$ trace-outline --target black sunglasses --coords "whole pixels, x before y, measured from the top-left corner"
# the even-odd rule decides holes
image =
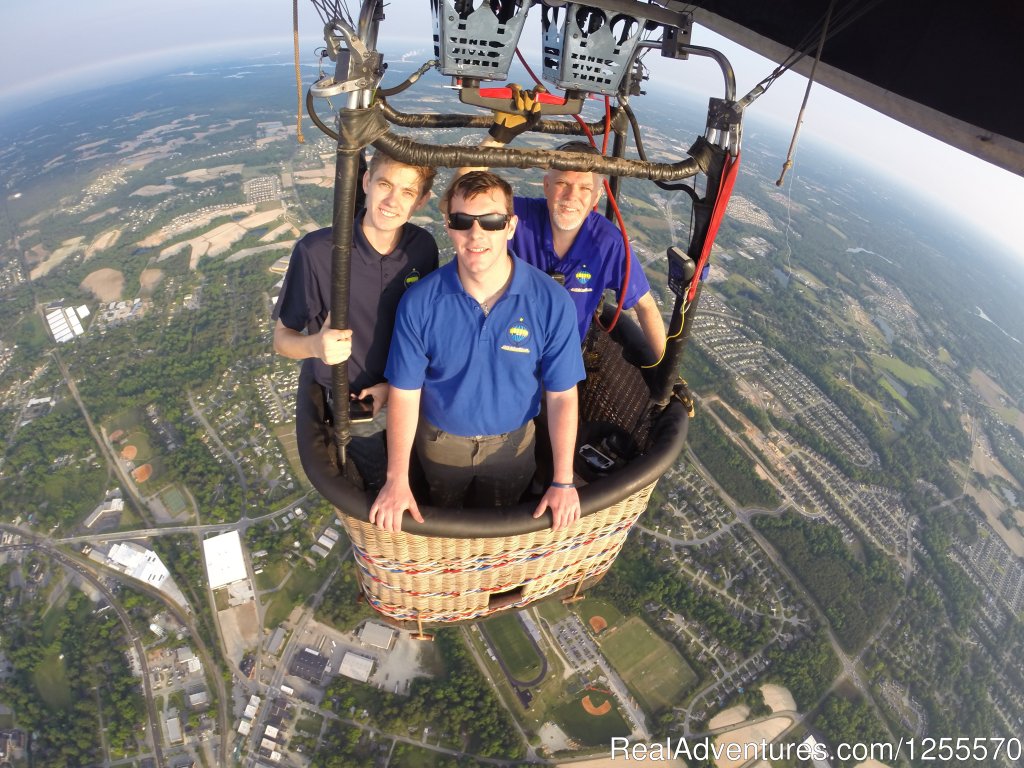
[[[468,230],[472,228],[474,222],[478,222],[482,229],[486,231],[499,231],[505,228],[509,222],[511,214],[491,213],[475,215],[459,212],[449,213],[447,221],[449,228],[453,230]]]

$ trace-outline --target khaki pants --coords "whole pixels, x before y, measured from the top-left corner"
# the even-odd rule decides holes
[[[454,508],[507,506],[516,504],[530,483],[536,468],[534,455],[535,431],[532,419],[516,431],[499,435],[468,437],[453,435],[435,427],[421,417],[417,430],[414,445],[431,491],[431,501],[434,506]]]

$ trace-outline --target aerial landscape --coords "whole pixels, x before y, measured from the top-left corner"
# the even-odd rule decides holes
[[[636,745],[668,766],[810,766],[812,745],[864,745],[865,751],[832,756],[831,766],[1021,765],[1024,690],[1024,261],[973,227],[935,208],[898,180],[807,138],[784,186],[775,185],[789,136],[753,112],[744,127],[743,164],[715,249],[681,372],[696,402],[685,451],[660,481],[611,571],[578,602],[548,600],[478,622],[434,629],[431,643],[388,625],[362,600],[351,545],[332,508],[302,473],[294,432],[299,365],[273,353],[271,313],[296,238],[331,221],[336,146],[306,119],[297,142],[291,65],[285,60],[177,67],[160,76],[87,91],[0,117],[0,606],[0,766],[376,766],[398,768],[533,764],[618,765]],[[664,316],[672,308],[664,252],[689,237],[688,196],[627,179],[618,203]],[[689,144],[705,129],[703,98],[652,81],[634,106],[652,157]],[[400,108],[455,110],[443,78],[434,73],[392,102]],[[412,219],[436,236],[443,263],[453,257],[435,198]],[[396,82],[412,73],[428,54],[398,51],[386,77]],[[404,135],[475,144],[480,132],[414,129]],[[537,173],[509,171],[517,192],[541,195]],[[447,186],[452,170],[441,168],[435,192]]]

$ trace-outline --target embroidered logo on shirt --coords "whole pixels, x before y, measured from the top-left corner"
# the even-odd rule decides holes
[[[584,264],[580,269],[577,270],[573,276],[579,287],[573,287],[569,288],[570,292],[587,293],[592,292],[591,288],[586,287],[592,278],[592,275]]]
[[[412,272],[407,275],[404,280],[405,286],[409,287],[420,279],[420,274],[417,269],[413,269]]]
[[[522,353],[530,353],[529,349],[522,346],[530,336],[530,332],[524,324],[524,318],[519,318],[519,321],[513,324],[507,331],[508,338],[512,343],[510,344],[506,343],[501,346],[501,350]]]

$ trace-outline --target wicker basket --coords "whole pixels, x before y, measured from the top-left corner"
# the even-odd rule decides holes
[[[315,383],[311,366],[304,364],[297,401],[297,440],[303,467],[316,488],[334,505],[350,539],[363,592],[370,605],[385,618],[399,624],[441,623],[473,620],[504,610],[519,608],[572,587],[589,586],[608,571],[645,506],[657,482],[677,458],[686,440],[687,412],[678,401],[663,409],[653,409],[644,375],[628,352],[639,344],[639,329],[627,323],[615,333],[636,337],[625,345],[593,327],[583,348],[587,377],[581,389],[581,441],[597,445],[618,457],[612,473],[592,471],[579,459],[575,471],[587,483],[580,488],[581,517],[566,530],[552,531],[550,514],[535,520],[532,515],[536,500],[500,508],[454,510],[420,506],[425,523],[407,522],[407,530],[395,533],[383,531],[367,522],[371,498],[343,476],[336,464],[330,425],[325,412],[322,388]],[[540,426],[538,430],[538,448],[547,442]]]
[[[363,590],[373,608],[386,617],[398,621],[449,622],[476,619],[501,610],[523,606],[577,584],[603,575],[614,561],[636,519],[645,510],[654,482],[618,503],[583,518],[569,529],[560,531],[545,530],[497,538],[456,539],[421,536],[404,532],[389,533],[340,512],[339,516],[351,540]]]

